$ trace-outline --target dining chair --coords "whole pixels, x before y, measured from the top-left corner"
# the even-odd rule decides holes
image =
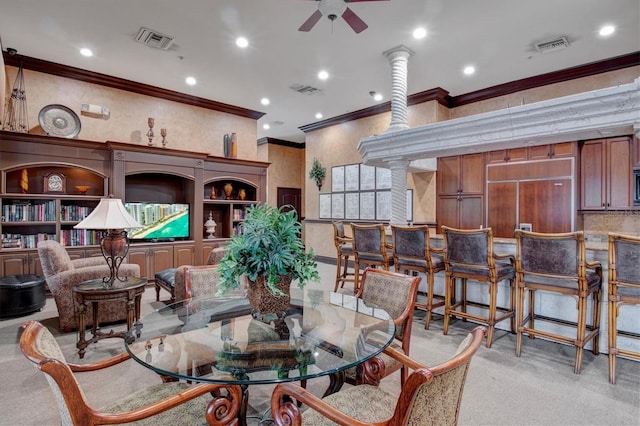
[[[576,350],[574,366],[574,373],[581,374],[584,347],[591,341],[593,354],[597,356],[600,319],[600,305],[602,297],[602,269],[599,262],[587,262],[584,235],[582,231],[566,233],[540,233],[515,230],[516,246],[516,266],[518,301],[516,356],[521,356],[523,334],[528,334],[530,339],[540,336],[550,340],[575,346]],[[555,317],[553,310],[536,313],[535,296],[537,290],[566,296],[576,299],[577,317],[574,323],[571,319]],[[538,320],[565,328],[570,327],[574,328],[574,337],[569,337],[560,331],[552,331],[548,328],[536,328]],[[587,324],[588,314],[588,300],[592,297],[591,324]],[[528,305],[524,304],[528,294]]]
[[[237,420],[242,393],[239,385],[202,384],[190,385],[185,382],[174,381],[157,384],[123,397],[108,406],[96,409],[90,405],[74,374],[78,372],[99,371],[130,359],[130,355],[126,352],[92,364],[76,364],[67,362],[56,340],[49,330],[38,321],[28,321],[23,326],[23,330],[20,340],[20,348],[25,357],[44,373],[55,397],[61,419],[61,424],[66,426],[81,425],[116,424],[132,422],[141,425],[180,424],[229,424]],[[224,400],[224,411],[214,407],[212,394],[220,394],[223,390],[229,397]]]
[[[353,246],[353,238],[345,236],[344,222],[339,221],[332,222],[334,238],[334,244],[336,248],[336,257],[337,261],[336,270],[336,277],[334,291],[335,293],[339,288],[343,288],[345,282],[354,282],[354,270],[349,270],[349,260],[354,257]]]
[[[363,273],[360,287],[356,297],[362,299],[366,306],[380,308],[386,311],[394,321],[396,329],[394,340],[391,345],[394,349],[407,355],[410,351],[411,333],[413,321],[416,296],[421,277],[408,275],[394,272],[375,269],[368,267]],[[380,357],[384,365],[384,377],[400,369],[401,373],[401,383],[405,383],[408,373],[404,365],[382,353]],[[357,368],[353,368],[346,371],[346,383],[356,384],[362,381],[362,374],[367,373]]]
[[[507,254],[503,255],[494,253],[493,235],[491,228],[477,229],[458,229],[442,226],[444,249],[444,258],[446,274],[445,303],[445,313],[443,329],[443,333],[447,335],[451,317],[455,317],[472,320],[488,326],[486,346],[490,348],[493,341],[495,326],[498,322],[509,319],[511,332],[515,334],[515,272],[513,264],[514,260],[513,256]],[[469,279],[478,282],[482,285],[488,285],[488,303],[478,300],[468,300],[467,283]],[[498,306],[498,298],[499,282],[508,281],[508,297],[507,306]],[[460,300],[454,301],[455,288],[457,279],[461,279],[461,293]],[[486,316],[468,312],[468,305],[487,312]]]
[[[405,226],[391,225],[394,264],[397,272],[406,272],[424,273],[426,277],[426,293],[418,289],[418,293],[427,294],[425,303],[416,300],[415,307],[426,310],[425,329],[429,329],[433,309],[444,306],[444,295],[434,295],[434,274],[445,270],[443,250],[431,247],[429,226]],[[434,304],[434,299],[440,300]]]
[[[398,360],[413,371],[401,388],[399,394],[391,394],[374,385],[364,384],[346,388],[321,399],[295,384],[290,382],[277,384],[271,396],[271,410],[276,425],[319,425],[338,424],[346,426],[372,424],[377,426],[396,425],[457,425],[465,382],[471,360],[481,345],[487,328],[479,325],[460,344],[454,355],[444,362],[430,367],[422,364],[391,348],[385,348],[384,353]],[[299,404],[304,404],[310,408],[302,412]]]
[[[623,305],[640,305],[640,237],[634,237],[610,232],[609,237],[608,252],[609,256],[608,267],[608,334],[609,380],[611,384],[616,384],[616,360],[619,355],[640,361],[640,352],[618,347],[618,335],[628,338],[638,339],[640,335],[637,318],[629,323],[636,326],[636,330],[618,330],[617,320]]]
[[[393,265],[393,256],[391,247],[386,242],[386,235],[385,226],[381,224],[365,225],[351,224],[352,228],[354,259],[354,294],[358,292],[360,279],[360,265],[375,266],[379,266],[388,271],[389,267]]]

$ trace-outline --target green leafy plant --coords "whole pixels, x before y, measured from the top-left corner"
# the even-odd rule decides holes
[[[314,158],[313,163],[311,169],[309,173],[309,178],[314,180],[319,189],[320,189],[324,180],[326,176],[326,170],[321,164],[317,158]]]
[[[306,251],[300,236],[302,228],[295,210],[284,211],[288,206],[274,208],[265,204],[253,205],[247,210],[243,224],[243,233],[232,237],[226,246],[226,252],[218,267],[220,278],[217,295],[222,295],[229,290],[239,287],[239,278],[245,274],[252,285],[260,275],[265,276],[264,284],[273,295],[281,296],[285,294],[276,287],[282,276],[290,274],[293,280],[297,280],[300,288],[304,287],[308,281],[316,281],[320,279],[312,250]]]

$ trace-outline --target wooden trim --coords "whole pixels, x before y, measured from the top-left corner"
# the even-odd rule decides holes
[[[640,65],[640,50],[629,54],[544,74],[498,85],[453,97],[449,96],[446,90],[439,88],[432,89],[414,94],[407,97],[407,104],[411,105],[433,100],[449,108],[453,108],[463,105],[546,85],[552,84]],[[385,103],[377,105],[299,127],[305,133],[390,111],[391,107],[390,101]]]
[[[267,137],[262,138],[258,139],[257,144],[258,146],[266,144],[270,144],[282,146],[299,149],[305,149],[305,143],[298,143],[280,139]]]
[[[265,113],[247,109],[236,106],[215,101],[149,85],[86,70],[17,54],[11,55],[4,51],[3,56],[5,65],[17,67],[21,66],[25,69],[77,80],[130,92],[154,97],[189,105],[259,120]]]
[[[450,107],[455,107],[509,94],[520,91],[594,75],[640,65],[640,50],[629,54],[616,57],[605,60],[569,68],[514,81],[507,83],[490,87],[451,98],[451,102]]]

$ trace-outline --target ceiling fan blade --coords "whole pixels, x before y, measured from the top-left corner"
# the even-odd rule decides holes
[[[298,30],[301,31],[307,32],[311,30],[314,26],[320,19],[322,16],[322,12],[321,14],[320,10],[316,10],[302,25]]]
[[[349,8],[347,7],[345,11],[342,15],[342,17],[357,34],[363,31],[368,28],[368,25],[360,18]]]

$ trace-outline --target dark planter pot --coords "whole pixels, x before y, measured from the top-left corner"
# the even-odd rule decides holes
[[[259,276],[255,282],[249,280],[248,292],[248,296],[252,309],[252,313],[255,318],[261,320],[279,318],[283,318],[290,303],[290,287],[292,279],[291,275],[282,275],[277,286],[286,296],[277,296],[270,292],[265,283],[267,277],[263,276]]]

